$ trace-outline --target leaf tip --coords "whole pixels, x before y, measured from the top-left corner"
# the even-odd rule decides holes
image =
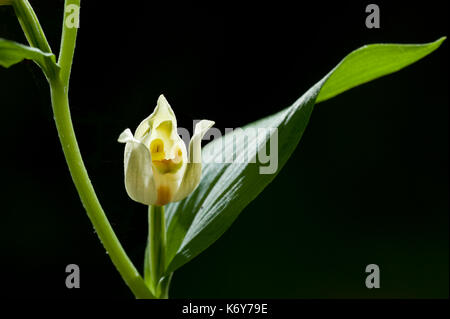
[[[448,38],[445,36],[440,37],[438,40],[435,41],[435,42],[440,45]]]

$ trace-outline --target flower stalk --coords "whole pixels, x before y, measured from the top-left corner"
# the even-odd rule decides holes
[[[164,206],[151,205],[148,209],[148,222],[149,226],[148,243],[148,256],[147,263],[148,271],[146,274],[145,281],[157,298],[161,298],[162,292],[159,283],[163,276],[165,271],[166,247],[166,234],[165,223]]]

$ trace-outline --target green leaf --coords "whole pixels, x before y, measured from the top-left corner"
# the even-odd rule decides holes
[[[167,241],[167,273],[172,272],[196,256],[220,237],[238,216],[243,209],[272,181],[291,155],[300,140],[307,125],[315,103],[331,98],[349,89],[398,70],[419,60],[439,47],[446,38],[442,38],[432,43],[418,45],[384,44],[367,45],[352,52],[321,80],[310,89],[291,106],[271,116],[247,125],[243,128],[277,128],[278,136],[278,168],[274,174],[260,174],[260,164],[257,157],[258,150],[270,149],[269,138],[250,138],[247,143],[237,143],[233,147],[233,138],[243,138],[244,132],[235,131],[211,142],[205,146],[202,153],[204,163],[202,180],[196,190],[185,200],[168,205],[166,209]],[[212,160],[222,157],[222,153],[240,155],[246,152],[256,163],[217,163]],[[258,141],[256,151],[246,147]],[[221,152],[223,144],[225,151]]]
[[[45,53],[40,50],[39,49],[23,45],[19,43],[0,38],[0,65],[6,68],[18,63],[25,59],[33,60],[35,62],[46,72],[48,72],[50,67],[56,67],[56,62],[54,54],[50,53]]]
[[[434,42],[426,44],[411,44],[407,45],[387,44],[374,44],[364,46],[352,52],[343,59],[331,73],[330,77],[323,86],[317,99],[316,103],[329,99],[345,91],[362,84],[391,73],[398,71],[407,66],[421,59],[438,48],[447,37],[443,37]]]

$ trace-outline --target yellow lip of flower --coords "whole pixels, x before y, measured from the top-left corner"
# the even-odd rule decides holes
[[[151,143],[149,147],[153,166],[162,174],[174,173],[183,166],[183,151],[179,145],[171,139],[171,133],[173,126],[172,121],[162,121],[150,134]]]
[[[159,172],[163,174],[170,173],[174,173],[182,167],[183,163],[183,151],[177,145],[174,157],[169,159],[165,157],[164,146],[160,140],[154,140],[151,144],[150,149],[152,160],[153,165]]]
[[[189,145],[190,153],[188,158],[186,147],[177,132],[177,124],[175,114],[165,98],[162,94],[159,98],[154,112],[139,125],[134,136],[128,128],[120,135],[118,141],[122,143],[126,143],[124,157],[125,185],[128,195],[135,201],[148,205],[164,205],[170,202],[182,200],[196,188],[201,178],[201,139],[214,122],[206,120],[201,121],[196,125],[193,136]]]
[[[164,146],[164,142],[160,139],[155,139],[151,142],[150,147],[151,157],[153,162],[163,160],[165,157]]]

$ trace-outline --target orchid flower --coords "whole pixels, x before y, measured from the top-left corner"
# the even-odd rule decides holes
[[[134,135],[127,129],[120,134],[118,141],[122,143],[126,143],[124,157],[125,188],[131,199],[144,204],[161,206],[184,199],[198,186],[201,176],[201,141],[205,133],[214,125],[214,121],[204,120],[197,123],[194,133],[189,145],[189,157],[185,144],[178,134],[175,114],[164,96],[160,95],[154,112],[140,123]]]

